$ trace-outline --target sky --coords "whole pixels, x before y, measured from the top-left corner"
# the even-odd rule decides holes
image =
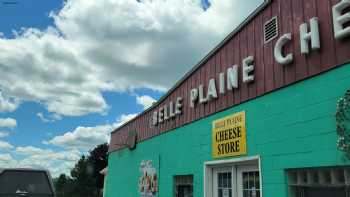
[[[236,0],[88,0],[0,0],[0,167],[28,167],[49,169],[54,178],[63,173],[68,174],[81,155],[86,154],[97,145],[109,141],[110,133],[119,126],[149,107],[156,101],[225,37],[250,13],[264,0],[240,1]]]

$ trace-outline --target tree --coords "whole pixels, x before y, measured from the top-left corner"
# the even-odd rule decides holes
[[[61,174],[55,182],[56,191],[57,197],[100,197],[101,195],[100,191],[103,188],[104,178],[100,173],[101,170],[107,167],[108,163],[108,144],[101,144],[96,147],[90,151],[88,156],[83,155],[75,165],[70,174],[71,177]]]
[[[95,186],[95,179],[92,174],[93,168],[92,170],[92,165],[88,162],[88,158],[87,158],[83,155],[72,170],[71,171],[71,176],[73,180],[74,188],[74,196],[79,197],[94,197],[98,195],[98,191]]]
[[[65,174],[62,174],[56,179],[55,184],[56,193],[57,197],[69,197],[74,196],[73,193],[73,187],[71,178]]]
[[[93,167],[93,177],[95,178],[96,188],[100,191],[102,188],[103,190],[104,182],[104,176],[99,172],[108,166],[108,148],[109,148],[107,143],[104,144],[101,144],[99,145],[91,151],[90,150],[90,154],[88,158],[89,162]]]
[[[65,187],[67,183],[67,178],[65,174],[61,174],[57,180],[55,184],[56,191],[57,195],[57,197],[64,197],[65,195]]]

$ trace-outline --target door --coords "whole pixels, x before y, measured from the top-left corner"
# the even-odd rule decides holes
[[[236,175],[235,168],[231,167],[225,167],[223,168],[217,168],[213,169],[213,197],[238,197],[235,195],[236,191],[236,187],[235,189],[236,181]]]
[[[229,167],[215,168],[213,170],[213,192],[212,197],[261,197],[260,176],[259,169],[257,165],[237,165]]]
[[[260,180],[260,175],[258,166],[252,165],[250,166],[238,166],[237,169],[237,189],[238,197],[260,197],[261,195]]]

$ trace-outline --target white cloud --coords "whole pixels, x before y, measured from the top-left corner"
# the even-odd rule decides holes
[[[118,128],[120,126],[124,124],[130,120],[136,117],[139,114],[126,114],[128,115],[122,114],[124,115],[121,115],[113,125],[114,128]]]
[[[7,153],[3,154],[0,154],[0,168],[13,168],[18,167],[17,164],[18,164],[16,160],[13,158],[11,154]]]
[[[138,88],[150,88],[160,90],[166,90],[182,75],[196,63],[237,24],[245,14],[263,0],[254,0],[243,3],[238,0],[221,0],[213,1],[211,6],[205,13],[197,0],[143,0],[141,4],[135,0],[107,0],[101,1],[67,0],[62,10],[52,14],[56,27],[49,27],[43,31],[31,28],[19,32],[14,39],[0,38],[0,73],[7,73],[0,78],[0,87],[3,95],[23,101],[32,101],[39,102],[46,106],[49,112],[69,116],[78,116],[93,113],[105,114],[109,107],[101,94],[106,91],[122,91]],[[0,110],[12,111],[16,108],[15,104],[10,107],[0,98]]]
[[[77,127],[75,130],[71,131],[59,136],[57,136],[48,141],[43,142],[47,144],[52,144],[58,146],[66,148],[71,148],[88,149],[92,148],[96,145],[103,143],[108,142],[109,137],[108,133],[112,131],[112,126],[110,125],[100,125],[102,126],[90,127]]]
[[[56,114],[52,114],[48,116],[45,116],[42,112],[38,112],[36,115],[40,118],[41,121],[46,123],[50,122],[54,122],[58,120],[60,120],[63,118],[60,115]]]
[[[0,131],[0,138],[8,137],[10,133],[11,132],[5,131]]]
[[[11,112],[15,110],[16,110],[19,104],[18,100],[16,99],[11,99],[3,97],[2,92],[0,92],[0,112]]]
[[[43,114],[43,113],[40,112],[36,114],[41,120],[41,121],[46,122],[50,122],[50,120],[46,118]]]
[[[52,151],[49,151],[38,148],[30,146],[26,146],[28,147],[17,147],[16,150],[17,153],[25,155],[39,155],[43,153],[47,153]]]
[[[45,169],[50,170],[52,177],[58,177],[62,173],[69,175],[70,171],[74,166],[77,161],[78,161],[82,154],[81,152],[75,149],[63,151],[54,151],[50,149],[44,149],[36,147],[29,146],[25,147],[17,147],[12,153],[20,159],[15,159],[12,155],[8,153],[4,154],[0,154],[0,167],[6,168],[10,167],[17,168],[28,168]]]
[[[14,148],[13,147],[13,145],[9,143],[4,141],[0,141],[0,150],[6,150]]]
[[[136,116],[138,114],[130,114],[126,115],[121,115],[114,124],[110,124],[100,125],[92,127],[83,127],[81,126],[76,128],[72,131],[66,132],[62,135],[56,136],[49,140],[42,142],[45,144],[49,144],[69,149],[77,149],[85,151],[92,149],[97,145],[108,142],[110,137],[110,134],[113,130]]]
[[[138,114],[129,114],[127,115],[121,115],[114,123],[110,124],[100,125],[93,127],[78,127],[72,131],[66,133],[62,135],[54,137],[51,140],[42,142],[45,144],[57,146],[63,148],[63,150],[59,151],[51,149],[47,149],[31,146],[22,146],[14,148],[14,146],[9,143],[4,141],[0,141],[0,150],[13,153],[0,154],[0,167],[38,168],[43,169],[49,169],[54,178],[63,173],[69,175],[71,170],[80,158],[82,154],[86,154],[88,150],[92,150],[97,145],[108,142],[110,136],[110,132],[117,127],[123,124],[127,121],[135,117]],[[16,156],[15,159],[12,155]]]
[[[154,102],[155,104],[156,100],[150,96],[146,95],[142,95],[144,96],[137,96],[136,99],[137,104],[142,105],[144,109],[146,109],[152,106]]]
[[[55,152],[53,150],[47,149],[43,149],[35,147],[29,146],[25,147],[17,147],[16,149],[16,153],[22,155],[29,156],[32,158],[30,159],[47,160],[55,160],[72,161],[76,161],[80,158],[80,154],[81,154],[77,149],[73,149],[69,151]]]
[[[15,119],[11,118],[0,118],[0,127],[7,128],[13,128],[17,126],[17,121]]]
[[[13,159],[11,155],[7,153],[8,154],[0,154],[0,163],[3,162],[9,162],[13,160]]]
[[[110,124],[100,125],[93,127],[78,127],[72,131],[66,133],[62,135],[54,137],[50,141],[45,141],[42,143],[49,145],[54,145],[63,148],[63,151],[58,151],[31,146],[16,147],[15,149],[10,151],[20,159],[13,158],[10,154],[0,154],[0,168],[2,167],[37,168],[49,169],[53,177],[58,177],[60,174],[64,173],[69,175],[71,170],[84,152],[86,154],[88,150],[92,150],[95,146],[109,141],[110,132],[117,127],[123,124],[137,115],[138,114],[129,114],[127,115],[121,115],[114,123]],[[0,141],[0,150],[9,150],[14,148],[12,145],[6,142]]]

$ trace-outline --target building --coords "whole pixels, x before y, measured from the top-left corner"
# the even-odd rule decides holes
[[[271,0],[264,3],[224,40],[177,83],[155,105],[124,125],[112,132],[109,154],[109,167],[106,197],[171,197],[288,197],[350,197],[350,178],[349,157],[350,144],[347,127],[350,121],[345,118],[348,114],[350,99],[350,0]]]
[[[101,189],[100,194],[101,192],[102,196],[105,196],[105,191],[107,179],[108,171],[108,167],[105,168],[100,171],[100,175],[101,173],[104,177],[104,180],[103,189]]]

